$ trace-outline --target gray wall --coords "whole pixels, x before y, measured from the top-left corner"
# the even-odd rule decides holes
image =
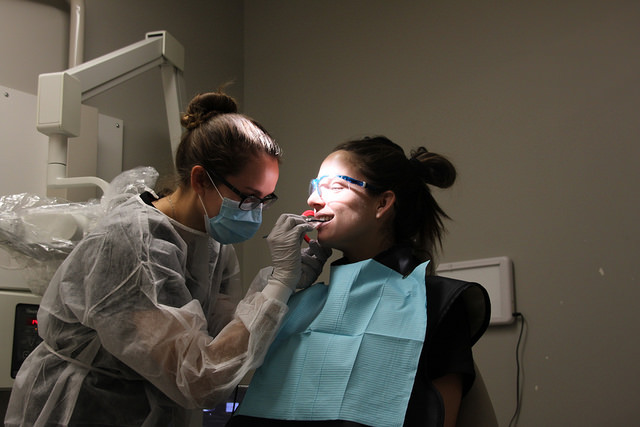
[[[277,191],[282,200],[269,212],[267,223],[284,211],[299,212],[304,209],[308,182],[331,147],[353,135],[383,133],[408,149],[420,144],[449,156],[459,168],[460,180],[452,190],[436,196],[452,218],[441,261],[459,261],[506,255],[514,261],[517,309],[527,317],[523,359],[524,372],[521,426],[623,426],[638,422],[638,381],[640,377],[637,310],[639,295],[639,219],[640,99],[640,3],[635,1],[413,1],[245,1],[245,100],[248,113],[260,119],[287,151]],[[515,350],[519,327],[492,327],[474,351],[490,391],[502,426],[507,426],[515,407],[516,375]],[[245,258],[258,261],[244,269],[248,275],[269,258],[261,244],[245,248]]]

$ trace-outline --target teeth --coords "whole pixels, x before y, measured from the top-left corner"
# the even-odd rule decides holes
[[[309,217],[305,220],[307,220],[307,222],[326,222],[330,220],[332,218],[326,217]]]

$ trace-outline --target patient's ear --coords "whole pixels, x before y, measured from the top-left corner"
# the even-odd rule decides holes
[[[393,208],[396,198],[395,194],[392,190],[388,190],[378,195],[378,203],[376,209],[376,218],[379,219],[391,214],[393,212]]]

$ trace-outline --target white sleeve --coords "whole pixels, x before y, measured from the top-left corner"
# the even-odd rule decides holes
[[[184,272],[184,249],[169,240],[145,237],[145,231],[129,226],[122,221],[109,227],[109,232],[95,234],[82,242],[72,260],[60,271],[58,284],[64,304],[57,316],[61,318],[78,319],[81,324],[96,331],[102,345],[106,350],[153,384],[176,402],[186,408],[213,407],[225,399],[245,375],[261,363],[268,347],[273,339],[288,308],[283,301],[267,298],[263,293],[254,293],[240,301],[231,322],[214,338],[209,334],[207,321],[200,304],[191,298],[185,285]],[[134,236],[139,230],[144,236]]]

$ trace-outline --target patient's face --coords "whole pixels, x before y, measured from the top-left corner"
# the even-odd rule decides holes
[[[370,196],[364,188],[349,183],[339,178],[331,179],[336,175],[344,175],[359,180],[365,180],[358,170],[350,161],[350,154],[344,151],[338,151],[329,155],[322,164],[317,177],[328,177],[320,182],[322,196],[317,191],[311,194],[308,200],[308,205],[316,211],[316,217],[325,217],[330,220],[317,226],[318,240],[323,246],[341,250],[347,258],[356,259],[376,236],[376,198]]]

